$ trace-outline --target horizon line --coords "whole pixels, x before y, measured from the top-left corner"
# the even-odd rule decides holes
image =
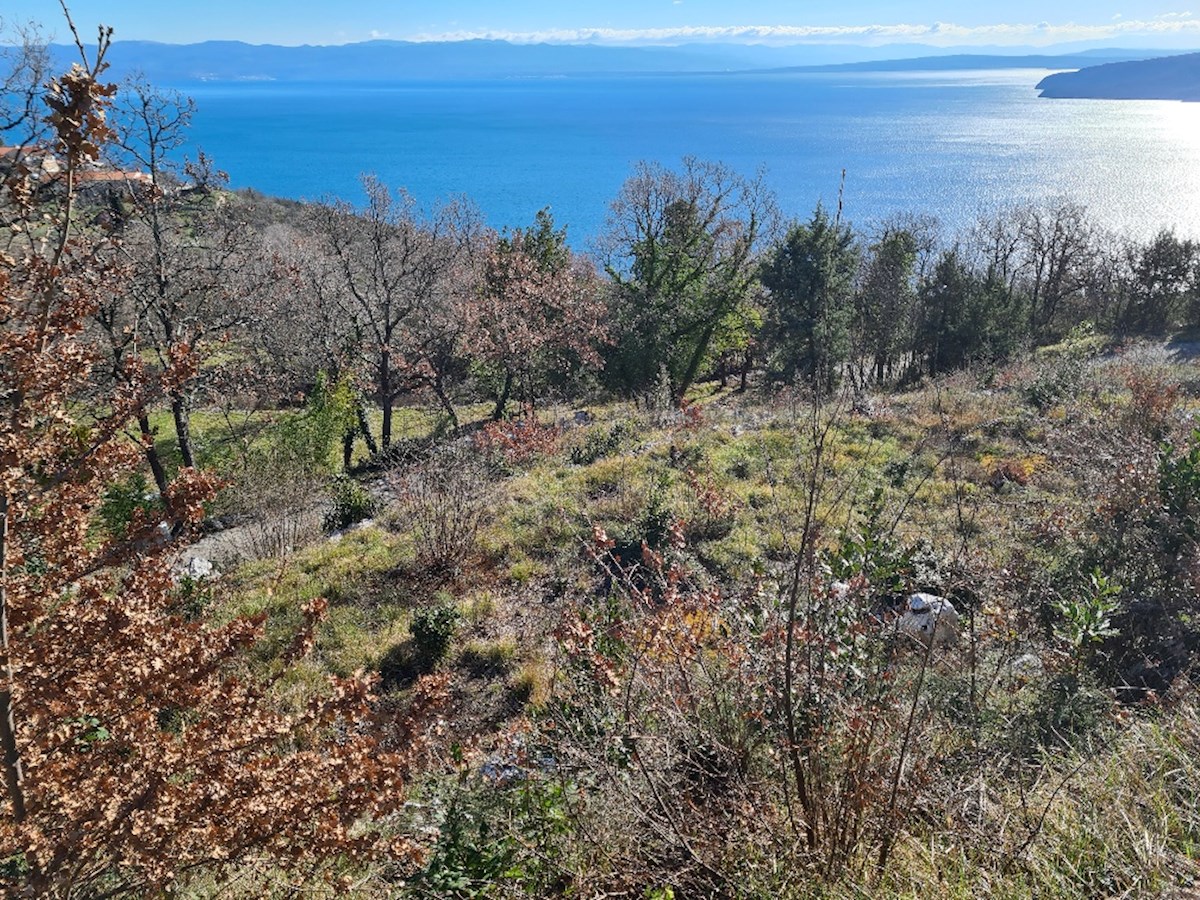
[[[822,44],[879,48],[894,44],[924,45],[934,49],[979,46],[1046,47],[1055,45],[1130,40],[1200,38],[1200,20],[1189,13],[1172,13],[1152,19],[1117,19],[1103,23],[1001,23],[967,26],[949,22],[811,26],[807,25],[702,25],[644,28],[587,27],[526,30],[476,29],[396,35],[372,29],[360,40],[276,44],[236,38],[209,38],[188,43],[222,42],[284,47],[329,47],[382,41],[415,44],[496,41],[517,45],[544,44],[571,46],[640,47],[670,47],[688,44],[731,44],[749,46],[798,47]],[[132,37],[127,41],[182,46],[187,43]]]

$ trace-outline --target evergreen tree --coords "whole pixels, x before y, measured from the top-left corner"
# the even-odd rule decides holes
[[[829,217],[823,207],[818,206],[809,222],[794,224],[769,253],[761,271],[761,280],[767,290],[768,321],[767,328],[771,349],[771,359],[779,374],[788,382],[803,378],[823,390],[836,384],[840,367],[846,361],[850,348],[850,328],[853,312],[853,280],[858,268],[859,257],[851,228]]]
[[[605,367],[613,386],[632,394],[650,389],[665,370],[676,402],[680,401],[703,367],[714,339],[729,322],[732,313],[745,303],[756,280],[758,244],[774,219],[773,202],[758,180],[748,181],[724,166],[688,158],[678,172],[643,163],[623,187],[613,209],[609,239],[609,273],[614,283],[614,314],[615,340]]]
[[[918,248],[916,235],[905,229],[888,229],[870,249],[857,304],[858,351],[870,359],[872,380],[880,384],[895,376],[900,357],[910,349],[913,335],[913,319],[915,304],[914,277]]]

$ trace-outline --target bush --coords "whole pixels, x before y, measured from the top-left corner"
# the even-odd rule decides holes
[[[204,581],[199,581],[189,576],[183,576],[178,582],[175,588],[173,600],[171,607],[172,611],[188,621],[201,621],[207,610],[213,605],[214,597],[214,592],[211,584]]]
[[[368,490],[356,481],[347,476],[341,476],[333,480],[331,491],[331,505],[323,520],[323,529],[328,532],[338,531],[369,518],[376,513],[377,504]]]
[[[448,603],[440,602],[434,605],[422,608],[416,612],[410,627],[416,659],[427,669],[432,669],[446,657],[458,627],[460,618],[456,609]]]
[[[133,520],[141,513],[147,513],[159,506],[159,500],[156,494],[152,493],[144,473],[136,471],[120,482],[111,486],[106,492],[99,513],[100,521],[109,534],[116,536],[123,535]]]
[[[416,896],[454,898],[529,897],[557,897],[567,895],[570,883],[565,866],[563,841],[569,837],[570,792],[554,779],[547,779],[525,766],[519,749],[510,755],[497,756],[482,767],[481,777],[458,780],[452,793],[429,805],[435,812],[437,840],[423,870],[410,880]]]
[[[385,653],[378,664],[383,689],[410,687],[423,675],[430,673],[446,658],[460,622],[460,616],[447,596],[439,595],[434,604],[417,610],[410,624],[411,638],[396,644]]]
[[[1039,748],[1083,746],[1106,723],[1112,703],[1107,694],[1087,679],[1068,673],[1064,673],[1045,679],[1027,711],[1018,715],[1006,726],[1016,752],[1032,753]]]
[[[689,497],[688,536],[692,541],[717,540],[729,535],[734,527],[740,503],[710,475],[701,475],[689,467],[684,473],[690,489]]]
[[[285,555],[318,537],[323,523],[319,509],[312,499],[323,495],[332,473],[335,447],[352,417],[352,392],[344,381],[331,385],[321,377],[302,411],[285,417],[266,432],[260,440],[243,454],[233,488],[226,492],[226,500],[232,502],[234,510],[250,517],[246,533],[246,552],[253,557],[264,558]]]
[[[397,498],[396,517],[399,524],[412,532],[417,566],[433,574],[456,576],[476,551],[479,532],[490,514],[491,494],[484,464],[478,457],[462,448],[445,448],[431,456],[427,462],[393,478],[393,489]]]
[[[641,812],[639,822],[603,832],[603,846],[593,848],[641,885],[670,883],[689,896],[724,896],[738,876],[723,868],[727,853],[786,834],[769,852],[795,853],[789,864],[817,863],[830,872],[848,872],[886,857],[917,801],[926,777],[927,724],[905,717],[921,688],[923,663],[903,664],[885,630],[867,627],[872,601],[864,569],[881,570],[876,548],[861,548],[857,561],[815,554],[793,584],[726,597],[688,558],[683,530],[676,523],[657,547],[647,546],[635,562],[622,557],[620,545],[597,527],[590,552],[611,583],[605,604],[584,605],[559,630],[561,661],[547,713],[553,723],[546,735],[554,758],[568,759],[595,778],[587,815],[634,807]],[[830,569],[850,576],[852,588],[842,595],[827,581]],[[787,651],[788,633],[795,635],[797,653]]]
[[[518,466],[536,457],[555,452],[561,432],[556,426],[545,426],[528,417],[514,421],[488,422],[475,436],[476,447],[483,454],[500,459],[509,466]]]
[[[1094,354],[1094,328],[1088,323],[1074,327],[1061,350],[1054,357],[1040,365],[1032,382],[1026,389],[1026,396],[1029,402],[1043,412],[1078,395],[1088,371],[1089,363]]]
[[[617,422],[606,429],[590,428],[585,434],[582,443],[576,443],[568,449],[568,459],[571,464],[582,466],[589,465],[618,451],[630,432],[630,428],[627,422]]]
[[[1178,446],[1164,444],[1156,448],[1144,439],[1126,438],[1121,457],[1107,483],[1098,487],[1099,501],[1087,524],[1089,540],[1066,545],[1062,550],[1068,559],[1059,593],[1073,597],[1088,572],[1100,573],[1123,588],[1119,597],[1104,595],[1104,605],[1091,613],[1099,632],[1087,641],[1097,645],[1087,653],[1089,665],[1103,681],[1134,700],[1146,689],[1162,692],[1178,676],[1191,668],[1200,650],[1200,592],[1196,575],[1200,570],[1200,431]],[[1061,622],[1085,614],[1052,607]]]
[[[264,559],[284,556],[310,543],[320,535],[321,518],[312,498],[323,494],[328,478],[326,473],[293,467],[285,457],[263,452],[255,456],[239,476],[234,497],[235,512],[249,516],[242,552],[253,558]]]

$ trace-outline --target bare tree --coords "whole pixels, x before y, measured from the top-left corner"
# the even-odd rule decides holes
[[[335,260],[326,254],[318,237],[292,225],[273,225],[264,234],[264,247],[279,263],[280,275],[254,330],[257,346],[263,356],[265,366],[276,372],[291,389],[305,392],[323,376],[331,385],[346,381],[354,391],[355,426],[343,436],[343,466],[350,467],[355,439],[361,435],[372,455],[379,450],[370,428],[355,366],[363,335],[342,301],[341,278]]]
[[[128,296],[120,300],[131,307],[123,314],[137,322],[138,350],[150,351],[164,370],[181,353],[205,354],[239,332],[253,316],[253,298],[272,282],[271,272],[256,248],[257,239],[218,189],[225,179],[201,152],[195,162],[176,162],[185,143],[193,109],[192,101],[175,92],[162,92],[137,79],[125,85],[117,105],[118,162],[143,172],[127,172],[121,197],[113,197],[112,213],[117,216],[124,262],[133,274]],[[169,395],[179,451],[185,466],[197,464],[189,421],[197,382],[177,385]]]
[[[47,47],[36,26],[9,22],[0,17],[0,117],[0,134],[18,146],[30,143],[40,130],[37,118],[38,100],[41,89],[47,78],[49,59]]]
[[[1065,199],[1043,205],[1026,204],[1005,208],[993,216],[982,219],[973,230],[969,243],[975,260],[991,284],[1004,286],[1007,306],[1019,299],[1026,305],[1028,336],[1035,342],[1044,337],[1061,308],[1084,290],[1090,280],[1089,265],[1093,255],[1094,231],[1083,207]]]
[[[473,245],[479,232],[475,215],[463,205],[448,204],[425,216],[406,192],[394,193],[373,175],[363,179],[368,202],[360,212],[344,202],[326,202],[313,208],[309,223],[336,276],[336,293],[353,334],[355,363],[370,374],[374,397],[382,411],[381,443],[385,450],[393,440],[393,407],[403,394],[425,389],[432,393],[457,428],[457,414],[446,384],[465,325],[457,304],[468,293],[473,282]]]
[[[1023,245],[1025,269],[1030,299],[1030,331],[1035,341],[1044,335],[1062,304],[1085,287],[1088,279],[1088,267],[1092,254],[1092,229],[1082,205],[1066,201],[1061,201],[1047,207],[1027,206],[1020,211],[1020,234]]]

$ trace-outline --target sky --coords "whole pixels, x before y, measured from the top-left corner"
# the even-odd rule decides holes
[[[1083,41],[1108,46],[1200,47],[1200,5],[1195,13],[1180,0],[1129,3],[1118,0],[1016,0],[983,3],[945,0],[682,0],[372,0],[142,0],[70,0],[71,13],[83,36],[90,39],[99,23],[113,26],[117,40],[152,40],[173,43],[224,40],[279,44],[337,44],[375,39],[412,40],[495,38],[514,40],[635,44],[710,41],[757,43],[845,43],[862,44],[915,43],[936,46],[1040,46]],[[46,35],[60,41],[69,37],[57,0],[4,0],[0,15],[5,25],[40,22]]]

